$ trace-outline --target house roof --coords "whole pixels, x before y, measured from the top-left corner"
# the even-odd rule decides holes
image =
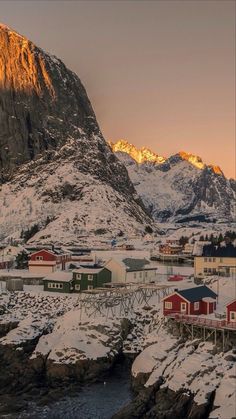
[[[68,282],[72,281],[72,272],[64,271],[59,271],[52,273],[43,278],[43,280],[52,281],[64,282]]]
[[[42,248],[44,249],[40,249],[30,254],[30,256],[32,256],[38,253],[42,252],[46,252],[54,256],[55,256],[55,253],[51,250],[46,249]]]
[[[236,303],[236,297],[233,301],[232,299],[227,305],[226,303],[226,307],[230,306],[232,304]]]
[[[125,266],[127,272],[132,272],[146,270],[156,270],[156,267],[150,265],[150,261],[144,258],[143,259],[131,258],[123,258],[122,261]]]
[[[204,285],[202,286],[200,286],[188,289],[180,290],[176,291],[178,294],[190,302],[195,302],[203,299],[204,298],[209,297],[215,299],[216,299],[217,295],[217,294],[212,291],[211,289]]]
[[[202,256],[209,257],[232,257],[232,258],[236,257],[236,247],[231,243],[224,246],[215,246],[212,244],[204,246],[203,245],[203,249]]]

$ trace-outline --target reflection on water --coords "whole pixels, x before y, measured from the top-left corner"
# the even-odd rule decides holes
[[[86,386],[75,395],[71,396],[67,396],[62,399],[47,406],[38,406],[32,402],[28,407],[28,409],[17,416],[18,419],[86,419],[110,419],[112,415],[118,411],[121,407],[131,400],[132,396],[130,388],[130,369],[125,365],[118,364],[115,368],[111,376],[108,377],[105,382],[93,384]]]

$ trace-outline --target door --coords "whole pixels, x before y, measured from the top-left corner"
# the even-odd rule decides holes
[[[185,313],[186,315],[187,309],[187,304],[183,302],[181,302],[181,313]]]

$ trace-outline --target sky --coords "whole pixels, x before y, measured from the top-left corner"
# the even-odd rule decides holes
[[[62,59],[67,66],[78,74],[86,89],[94,109],[103,134],[107,140],[125,139],[139,147],[148,147],[160,155],[167,157],[181,150],[201,156],[206,163],[220,165],[227,177],[235,177],[235,2],[230,0],[180,1],[146,1],[129,0],[93,1],[47,0],[30,1],[0,1],[0,21],[6,24],[33,41],[39,46]]]

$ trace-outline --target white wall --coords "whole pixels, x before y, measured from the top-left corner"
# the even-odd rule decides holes
[[[30,266],[29,264],[29,272],[33,274],[40,274],[45,275],[51,273],[55,271],[55,265],[51,266],[42,266],[38,265],[37,267],[36,265]]]
[[[118,262],[114,259],[112,259],[104,266],[111,271],[112,275],[112,282],[126,282],[126,273],[124,267]]]

